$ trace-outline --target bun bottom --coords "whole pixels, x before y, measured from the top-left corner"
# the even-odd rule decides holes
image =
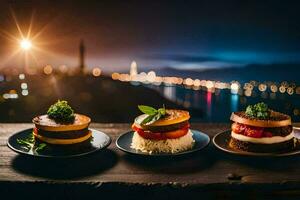
[[[298,144],[295,142],[294,138],[290,139],[290,140],[278,143],[270,144],[260,144],[248,142],[241,141],[231,137],[229,144],[229,147],[233,148],[231,149],[246,151],[250,152],[263,153],[282,152],[291,150],[295,148]]]

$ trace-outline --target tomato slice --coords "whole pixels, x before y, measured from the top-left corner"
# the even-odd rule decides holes
[[[153,132],[144,130],[138,127],[133,124],[132,127],[133,130],[137,132],[140,136],[146,139],[160,140],[171,139],[175,139],[183,136],[187,134],[189,129],[190,125],[188,124],[180,129],[172,131],[160,133],[161,132]]]
[[[267,131],[263,132],[263,137],[272,137],[274,135],[270,132]]]
[[[240,134],[244,133],[246,126],[242,124],[234,123],[233,123],[231,127],[233,132],[238,133],[236,134]]]
[[[260,138],[263,136],[263,128],[251,127],[247,127],[245,130],[245,135],[249,137]]]
[[[186,129],[179,129],[177,130],[164,133],[161,134],[165,135],[166,138],[170,139],[174,139],[179,138],[187,134],[188,130],[188,128],[184,128]]]
[[[258,138],[267,137],[271,137],[274,135],[271,132],[267,131],[264,130],[264,128],[258,127],[249,126],[237,123],[233,123],[231,127],[232,131],[237,134],[241,134],[250,137]]]

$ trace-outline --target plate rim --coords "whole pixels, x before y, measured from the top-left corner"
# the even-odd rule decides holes
[[[227,153],[241,156],[258,157],[284,157],[291,156],[295,155],[300,154],[300,149],[288,152],[280,153],[263,153],[253,152],[241,151],[237,151],[233,149],[229,150],[231,149],[224,148],[221,146],[216,142],[216,138],[221,135],[231,131],[230,129],[223,131],[218,133],[213,137],[212,142],[216,148],[222,151]]]
[[[18,149],[17,149],[11,145],[9,141],[10,141],[12,137],[21,132],[33,129],[34,128],[27,128],[14,133],[15,134],[10,135],[7,140],[6,143],[8,147],[8,148],[17,153],[20,155],[28,156],[32,157],[45,158],[59,158],[57,159],[66,158],[72,158],[84,156],[94,153],[98,151],[106,149],[111,143],[112,141],[111,137],[105,133],[101,131],[91,128],[89,128],[89,130],[97,132],[100,132],[108,137],[108,143],[101,148],[99,149],[95,149],[95,150],[83,153],[71,155],[65,156],[54,156],[35,154],[37,155],[27,153]]]
[[[118,136],[118,137],[115,142],[116,145],[118,149],[124,152],[132,155],[143,156],[160,157],[177,156],[184,155],[196,152],[204,149],[210,144],[211,140],[211,138],[206,134],[201,131],[193,129],[190,129],[192,132],[195,131],[203,135],[208,138],[207,143],[202,147],[198,149],[193,149],[186,151],[181,152],[173,154],[156,154],[158,153],[153,154],[141,153],[128,151],[128,150],[122,147],[118,144],[121,137],[122,137],[127,134],[134,132],[135,131],[128,131]]]

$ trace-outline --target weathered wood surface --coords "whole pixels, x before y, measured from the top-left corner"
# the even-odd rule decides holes
[[[115,139],[121,134],[131,129],[129,124],[92,124],[90,127],[103,131],[112,137],[113,141],[107,150],[84,157],[64,160],[42,159],[35,159],[17,154],[10,150],[6,145],[7,138],[15,132],[33,126],[30,124],[0,124],[0,194],[5,196],[12,193],[14,198],[19,195],[30,198],[45,194],[49,198],[55,199],[62,194],[65,198],[86,197],[97,195],[109,195],[113,197],[125,194],[131,196],[122,196],[131,199],[141,197],[133,194],[140,194],[157,198],[173,197],[198,197],[202,196],[209,197],[229,197],[243,194],[247,198],[272,196],[287,198],[286,194],[297,199],[300,194],[300,156],[277,158],[244,157],[225,153],[217,149],[211,144],[205,149],[196,153],[186,156],[167,158],[158,158],[138,157],[126,154],[118,150],[115,145]],[[208,134],[212,138],[216,133],[229,129],[229,124],[203,124],[192,124],[193,129],[198,129]]]

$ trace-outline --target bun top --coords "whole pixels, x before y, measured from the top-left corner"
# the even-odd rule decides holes
[[[80,130],[88,127],[91,121],[91,119],[87,116],[79,114],[74,114],[75,116],[74,122],[70,123],[59,123],[52,119],[47,115],[43,115],[33,118],[32,122],[35,124],[36,128],[41,129],[47,131],[67,131]]]
[[[186,121],[188,121],[190,118],[189,112],[188,111],[172,109],[167,109],[166,111],[166,115],[162,118],[158,120],[151,124],[147,125],[142,125],[145,126],[165,126],[180,123]],[[146,114],[144,114],[139,116],[135,119],[135,123],[139,125],[140,125],[143,120],[149,115]]]
[[[291,125],[291,117],[285,114],[271,110],[270,109],[270,114],[268,118],[269,119],[256,119],[258,118],[249,117],[244,111],[238,112],[233,112],[230,118],[232,121],[243,124],[251,126],[262,127],[279,127]]]

